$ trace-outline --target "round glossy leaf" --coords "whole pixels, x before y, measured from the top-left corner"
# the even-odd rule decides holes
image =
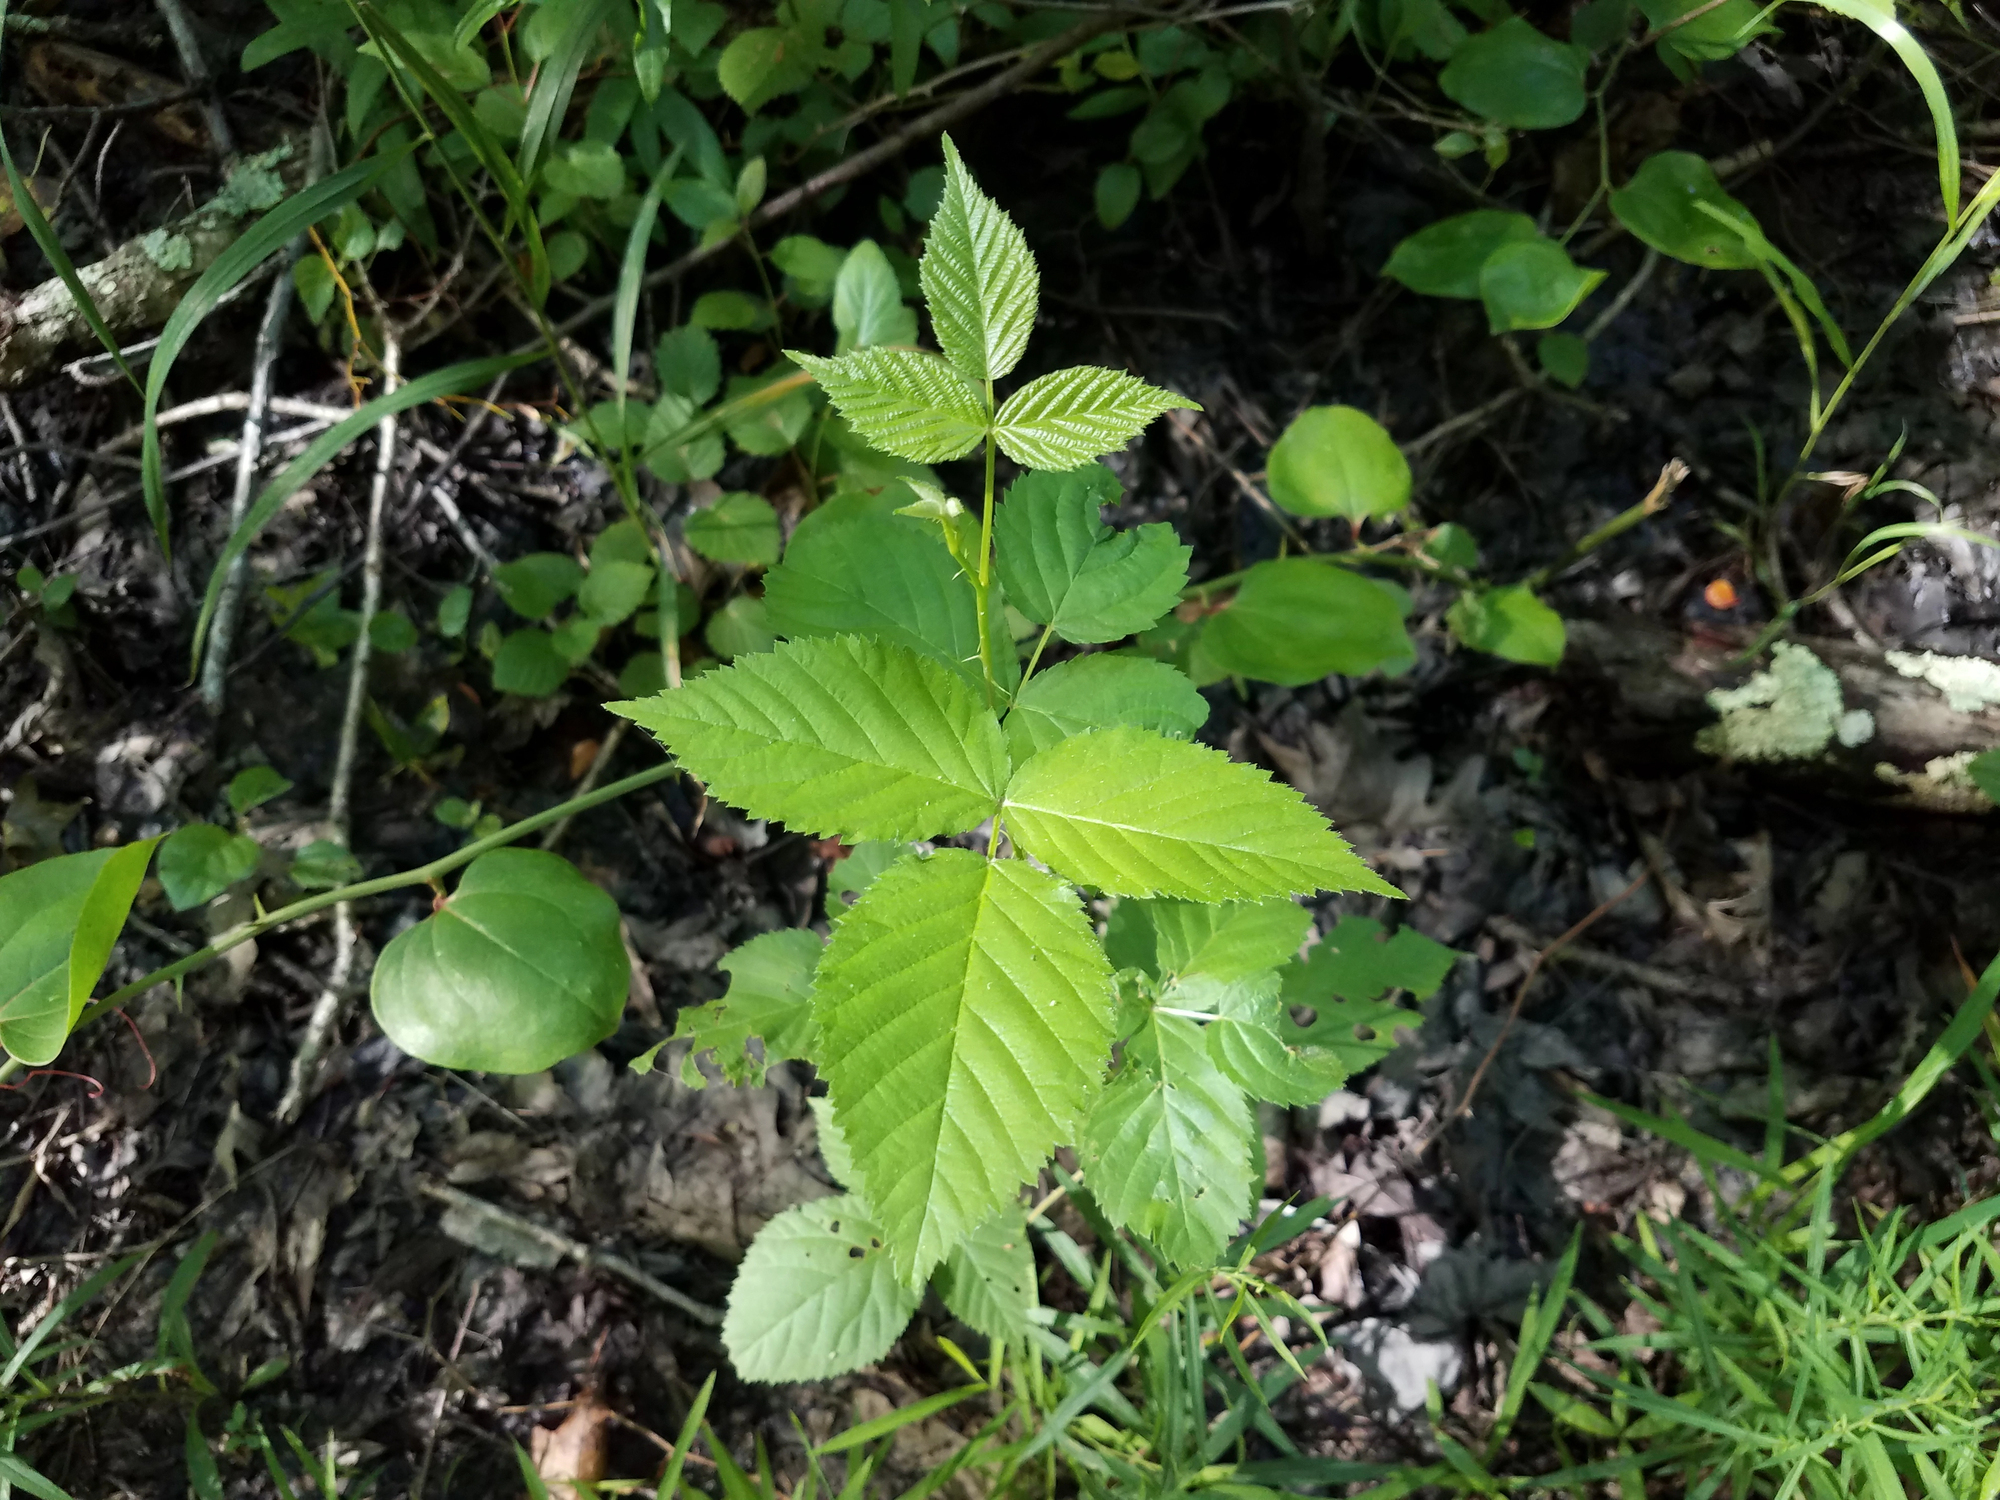
[[[1702,157],[1686,152],[1662,152],[1649,158],[1626,186],[1610,193],[1610,207],[1620,222],[1643,243],[1665,255],[1695,265],[1719,269],[1754,269],[1761,260],[1741,236],[1700,206],[1704,204],[1742,222],[1756,223],[1749,210],[1725,192],[1711,167]]]
[[[177,830],[165,840],[159,851],[157,875],[173,909],[183,911],[207,902],[255,871],[261,856],[260,846],[253,840],[208,823],[193,823]]]
[[[1580,49],[1547,37],[1517,15],[1461,43],[1439,75],[1439,85],[1447,96],[1474,114],[1510,129],[1547,129],[1567,125],[1581,116],[1586,104],[1585,76],[1588,56]]]
[[[1480,297],[1480,270],[1490,256],[1505,245],[1539,238],[1535,221],[1525,214],[1483,209],[1460,214],[1425,227],[1398,243],[1381,273],[1424,295],[1472,300]]]
[[[1266,478],[1272,500],[1292,514],[1311,517],[1342,516],[1357,524],[1368,518],[1393,513],[1408,503],[1411,486],[1411,467],[1385,429],[1365,413],[1348,406],[1324,406],[1307,409],[1289,425],[1269,454]]]
[[[1201,642],[1216,663],[1229,674],[1291,686],[1313,682],[1331,673],[1357,675],[1412,659],[1415,654],[1395,599],[1369,579],[1338,566],[1299,558],[1261,563],[1249,570],[1232,605],[1208,619]]]
[[[372,984],[372,1007],[382,1029],[402,1050],[438,1066],[498,1073],[535,1073],[600,1041],[615,1029],[627,998],[630,976],[616,903],[564,859],[538,850],[499,849],[473,860],[455,891],[432,915],[395,938],[380,954]]]
[[[1552,240],[1538,238],[1505,245],[1491,254],[1479,272],[1480,293],[1488,311],[1490,330],[1496,334],[1516,330],[1550,328],[1563,321],[1604,277],[1605,272],[1577,267],[1563,248]]]

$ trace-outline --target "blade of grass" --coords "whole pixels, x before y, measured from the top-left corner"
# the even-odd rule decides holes
[[[163,553],[170,554],[162,448],[155,419],[171,368],[201,321],[268,257],[276,253],[309,226],[357,198],[415,148],[413,143],[380,156],[367,158],[291,196],[260,218],[195,281],[168,319],[151,360],[144,390],[144,426],[142,444],[142,478],[145,502]]]
[[[130,1270],[143,1257],[143,1252],[135,1252],[103,1267],[57,1303],[19,1344],[4,1368],[0,1368],[0,1391],[6,1390],[39,1348],[77,1308],[92,1300],[106,1287]]]
[[[896,1431],[913,1422],[920,1421],[985,1391],[986,1387],[982,1384],[936,1394],[849,1429],[830,1439],[815,1451],[821,1456],[838,1453]]]
[[[269,481],[225,544],[212,571],[194,633],[192,660],[197,671],[201,650],[229,564],[247,549],[285,502],[358,437],[388,416],[483,383],[500,373],[541,358],[539,351],[460,362],[419,378],[373,400],[318,437]]]
[[[522,131],[518,171],[523,183],[532,183],[554,135],[561,127],[582,68],[589,58],[599,30],[611,8],[611,0],[574,0],[551,52],[538,69],[528,101]]]
[[[655,1500],[672,1500],[677,1493],[687,1454],[700,1428],[714,1390],[716,1376],[712,1371],[698,1393],[673,1447],[673,1454],[655,1492]]]

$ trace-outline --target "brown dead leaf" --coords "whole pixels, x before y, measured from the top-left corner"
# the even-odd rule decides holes
[[[553,1429],[535,1428],[530,1435],[530,1453],[537,1475],[547,1484],[553,1500],[581,1500],[580,1491],[570,1481],[598,1482],[606,1476],[606,1430],[616,1416],[609,1407],[599,1401],[594,1392],[586,1392],[559,1426]]]
[[[61,106],[99,107],[127,105],[182,92],[176,82],[112,55],[70,43],[52,40],[38,43],[27,50],[22,74],[32,91],[51,104]],[[149,118],[158,132],[179,145],[198,150],[207,149],[208,133],[198,108],[185,101],[164,107]]]
[[[595,762],[600,751],[600,742],[594,738],[582,738],[572,744],[569,760],[569,777],[573,782],[581,779]]]

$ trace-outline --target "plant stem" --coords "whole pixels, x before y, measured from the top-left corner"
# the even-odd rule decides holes
[[[1045,626],[1041,635],[1022,674],[1022,686],[1031,678],[1052,635],[1053,624]]]
[[[154,986],[182,977],[242,943],[327,908],[408,887],[429,884],[487,852],[513,843],[537,830],[667,778],[678,770],[676,763],[671,760],[537,813],[423,866],[306,897],[221,935],[214,942],[150,973],[93,1002],[83,1017],[86,1022],[137,997]],[[23,1065],[11,1058],[0,1064],[0,1082],[15,1075]]]

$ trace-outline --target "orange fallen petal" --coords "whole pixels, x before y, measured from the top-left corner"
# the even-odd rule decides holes
[[[1706,584],[1702,595],[1704,602],[1710,607],[1717,610],[1727,610],[1736,606],[1739,597],[1737,591],[1731,582],[1725,578],[1718,578]]]

